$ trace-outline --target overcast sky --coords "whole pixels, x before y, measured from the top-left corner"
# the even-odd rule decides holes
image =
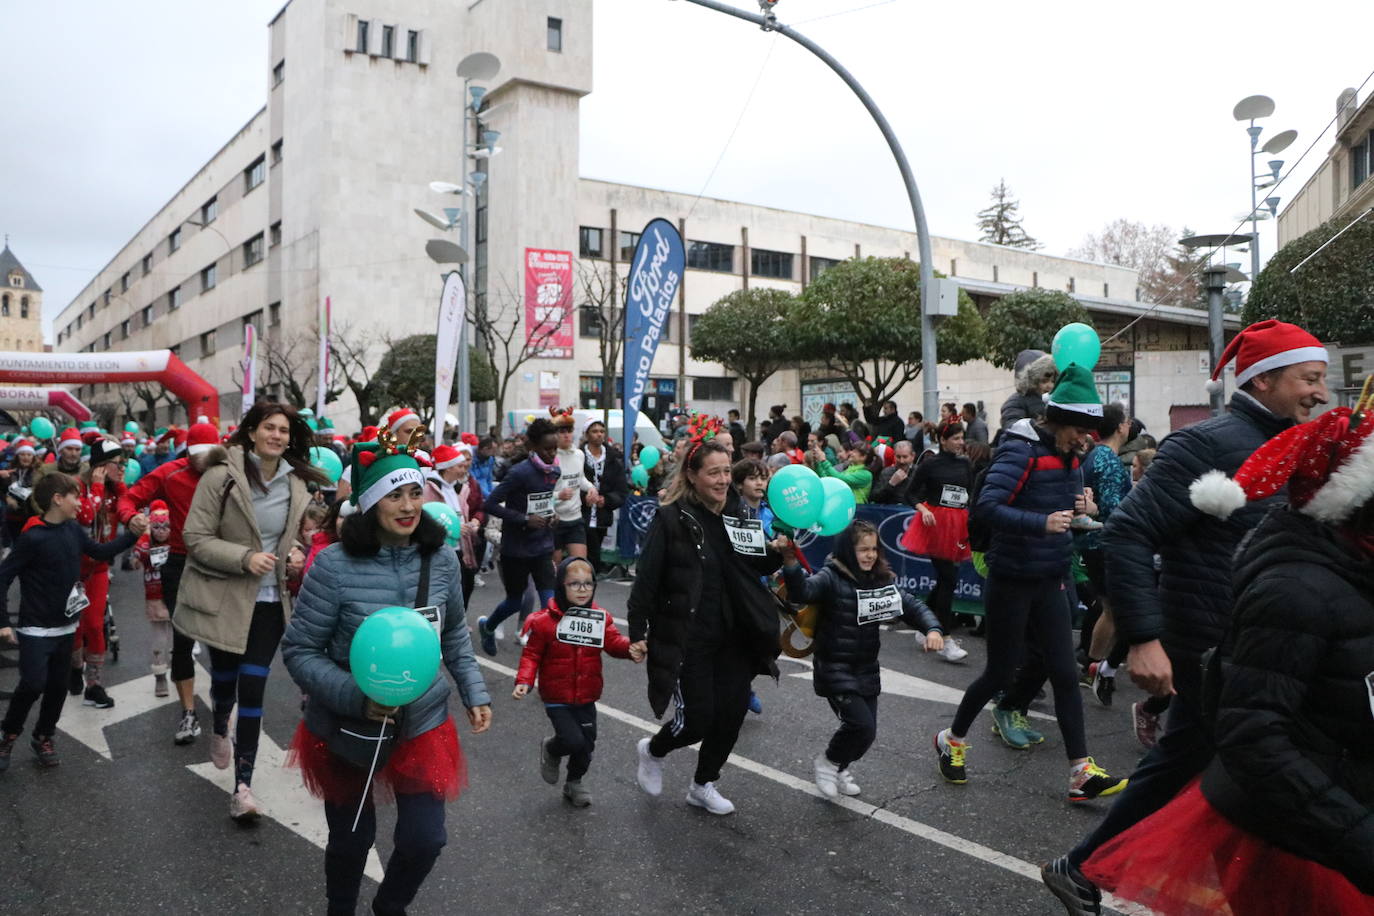
[[[1058,255],[1117,217],[1211,232],[1228,232],[1249,206],[1246,134],[1230,109],[1243,96],[1265,92],[1278,102],[1267,133],[1294,127],[1300,139],[1280,157],[1292,163],[1333,117],[1338,91],[1361,83],[1374,66],[1369,13],[1355,0],[1246,4],[1243,16],[1217,17],[1208,3],[1163,1],[1152,4],[987,2],[940,5],[916,0],[781,0],[778,16],[821,43],[852,70],[891,120],[912,164],[934,234],[976,239],[975,215],[1001,177],[1021,200],[1026,229]],[[5,122],[0,150],[0,230],[44,289],[49,321],[111,257],[266,101],[268,24],[283,0],[152,0],[43,2],[0,0],[0,17],[7,39],[0,63]],[[898,174],[877,129],[839,79],[802,48],[737,20],[678,0],[595,0],[595,91],[582,102],[581,174],[904,228],[913,226]],[[1329,131],[1278,193],[1289,201],[1331,146]],[[1272,221],[1261,249],[1273,253]]]

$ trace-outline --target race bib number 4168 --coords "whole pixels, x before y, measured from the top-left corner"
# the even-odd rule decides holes
[[[606,615],[602,610],[573,607],[565,611],[559,620],[556,631],[556,638],[561,642],[573,645],[600,648],[604,645]]]

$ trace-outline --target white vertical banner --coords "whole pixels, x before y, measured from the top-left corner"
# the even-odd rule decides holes
[[[245,326],[244,354],[241,366],[243,374],[241,415],[246,414],[255,401],[257,365],[258,355],[258,340],[254,326],[250,324]]]
[[[317,390],[315,408],[315,416],[318,422],[326,416],[325,411],[328,384],[330,324],[331,320],[331,303],[329,297],[325,297],[320,306],[318,322]]]
[[[443,442],[444,422],[449,407],[461,338],[461,330],[465,320],[465,287],[459,272],[451,271],[445,277],[438,314],[436,341],[436,351],[434,413],[432,436],[436,445]]]

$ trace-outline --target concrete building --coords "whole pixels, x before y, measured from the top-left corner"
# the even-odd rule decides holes
[[[444,206],[426,186],[436,179],[460,183],[474,148],[463,149],[461,126],[467,95],[454,67],[473,51],[496,54],[502,69],[486,85],[482,127],[499,131],[501,155],[482,160],[487,177],[472,203],[470,298],[499,319],[521,323],[538,309],[533,261],[562,267],[559,283],[572,288],[558,343],[516,368],[504,408],[519,415],[544,403],[601,403],[599,337],[586,305],[586,277],[622,278],[638,231],[653,216],[680,224],[691,251],[677,318],[656,357],[648,407],[679,403],[721,411],[743,399],[740,382],[723,377],[722,367],[690,360],[683,344],[692,320],[725,292],[752,284],[797,290],[837,261],[857,255],[904,256],[917,249],[912,232],[580,178],[578,166],[579,99],[592,91],[592,0],[451,3],[417,0],[291,0],[269,24],[266,105],[129,240],[56,321],[58,350],[93,352],[169,348],[221,390],[221,413],[236,416],[244,325],[256,326],[274,365],[259,368],[259,385],[270,393],[311,391],[320,302],[330,300],[337,354],[360,384],[397,337],[433,332],[442,272],[425,254],[426,241],[436,235],[411,210]],[[1106,348],[1099,378],[1104,396],[1127,401],[1153,430],[1168,430],[1174,409],[1206,405],[1205,313],[1139,303],[1134,270],[983,244],[936,237],[934,267],[955,277],[980,304],[1024,286],[1067,290],[1087,305],[1099,327],[1113,332],[1141,318]],[[776,375],[760,393],[760,403],[787,403],[791,411],[845,398],[835,379],[814,368]],[[948,400],[985,402],[992,416],[1011,389],[1010,373],[978,363],[940,369]],[[359,418],[355,396],[345,388],[329,410],[340,428],[353,429]],[[77,395],[93,405],[117,396],[87,385]],[[903,411],[920,407],[918,383],[897,398]],[[515,324],[512,350],[520,350],[530,326]],[[489,404],[477,411],[482,426],[495,420]]]
[[[43,290],[12,252],[6,238],[3,250],[0,250],[0,350],[12,351],[43,352],[44,346],[41,324]]]
[[[1337,98],[1337,117],[1334,141],[1323,163],[1278,216],[1278,246],[1282,246],[1332,219],[1343,225],[1374,206],[1374,138],[1374,93],[1369,94],[1360,104],[1355,89],[1345,89]]]

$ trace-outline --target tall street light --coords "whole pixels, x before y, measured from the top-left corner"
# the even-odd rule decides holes
[[[853,76],[833,57],[813,41],[778,21],[774,11],[777,0],[758,0],[762,15],[746,12],[713,0],[687,0],[693,3],[758,25],[765,32],[776,32],[796,42],[818,57],[839,76],[861,101],[881,131],[899,168],[911,207],[917,235],[921,297],[923,408],[925,416],[937,416],[939,409],[938,360],[933,317],[937,314],[957,314],[957,290],[952,281],[945,281],[950,288],[942,292],[934,279],[931,247],[925,214],[917,185],[900,143],[886,119],[873,100]],[[938,312],[943,302],[949,307]]]
[[[1275,155],[1288,147],[1297,137],[1296,130],[1285,130],[1271,137],[1261,147],[1258,142],[1264,128],[1255,124],[1256,120],[1270,116],[1276,108],[1272,98],[1262,95],[1254,95],[1242,99],[1233,107],[1233,117],[1238,121],[1248,121],[1247,133],[1250,139],[1250,176],[1251,206],[1248,217],[1251,222],[1251,280],[1257,277],[1260,269],[1259,237],[1257,224],[1260,219],[1274,218],[1280,198],[1276,196],[1267,197],[1263,203],[1269,212],[1268,216],[1259,215],[1258,191],[1276,184],[1284,162],[1274,158],[1267,162],[1268,174],[1257,173],[1256,158],[1260,153]]]

